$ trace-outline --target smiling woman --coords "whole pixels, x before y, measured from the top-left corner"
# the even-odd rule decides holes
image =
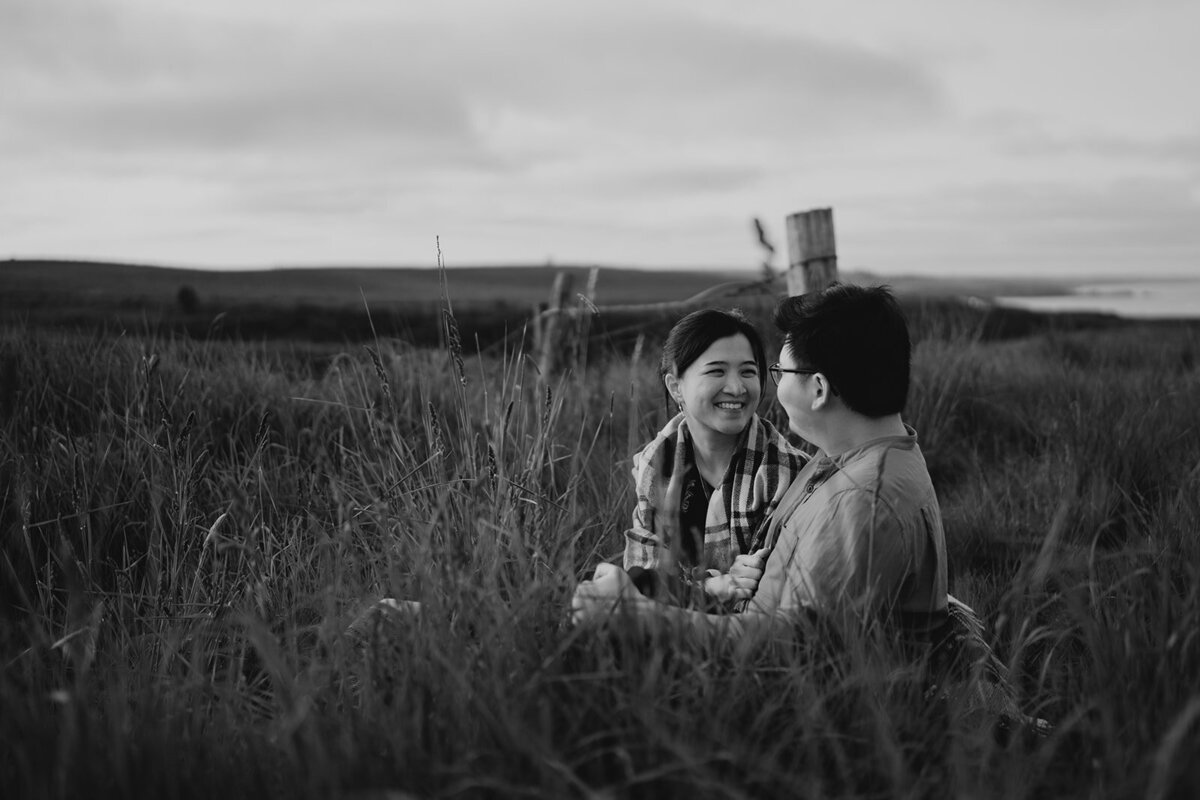
[[[761,396],[760,355],[756,357],[750,342],[744,334],[739,333],[716,340],[681,373],[674,371],[664,373],[664,381],[670,395],[691,420],[693,437],[707,439],[709,445],[697,451],[699,472],[712,482],[718,481],[740,434],[745,428],[758,405]],[[711,456],[716,456],[716,463],[708,463]]]
[[[807,458],[756,413],[767,364],[760,334],[740,313],[709,309],[690,313],[673,327],[664,346],[660,370],[667,393],[681,411],[634,458],[633,474],[637,498],[632,527],[627,531],[624,565],[640,590],[649,595],[687,605],[734,603],[752,595],[761,574],[763,524]]]

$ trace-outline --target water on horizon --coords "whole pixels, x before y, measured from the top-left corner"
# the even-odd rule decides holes
[[[1165,318],[1200,318],[1200,279],[1179,279],[1142,282],[1095,283],[1076,287],[1072,293],[1052,296],[1004,296],[994,298],[998,304],[1044,312],[1090,312],[1111,313],[1122,317],[1146,319]]]

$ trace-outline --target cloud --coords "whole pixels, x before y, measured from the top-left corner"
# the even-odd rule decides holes
[[[301,16],[214,18],[173,6],[50,1],[43,10],[7,11],[3,87],[22,123],[8,126],[4,137],[19,144],[70,144],[99,150],[346,146],[371,142],[424,151],[429,158],[486,160],[504,154],[505,136],[490,126],[499,118],[555,120],[558,134],[585,150],[589,141],[616,151],[643,137],[670,144],[742,136],[757,140],[794,140],[916,120],[938,107],[937,85],[914,64],[862,48],[720,26],[704,19],[626,3],[595,6],[466,4],[477,16],[462,15],[464,3],[447,4],[445,13],[359,18],[305,26]]]
[[[751,186],[769,171],[764,165],[694,163],[677,165],[657,166],[649,165],[644,169],[613,177],[607,186],[622,192],[633,190],[639,193],[652,193],[657,195],[727,193]]]
[[[25,45],[9,53],[4,87],[21,122],[7,125],[7,139],[26,145],[67,145],[100,152],[252,149],[265,146],[286,150],[319,146],[354,145],[372,141],[422,147],[444,159],[470,147],[470,121],[466,110],[445,88],[415,72],[391,69],[380,53],[356,53],[353,41],[341,42],[321,34],[288,31],[260,22],[234,24],[139,8],[136,16],[118,17],[93,8],[75,25],[58,14],[24,15],[18,40]]]
[[[1200,198],[1185,177],[1157,179],[1123,179],[1092,184],[1042,183],[990,183],[950,187],[916,198],[887,216],[867,212],[856,224],[857,249],[867,263],[920,272],[922,259],[955,264],[964,272],[1032,274],[1049,270],[1156,272],[1192,269],[1200,260],[1200,230],[1194,222],[1200,215]],[[896,253],[921,253],[921,259],[898,259]]]
[[[177,248],[216,261],[364,258],[403,262],[406,245],[425,255],[438,233],[459,262],[543,258],[652,263],[756,262],[760,254],[747,228],[750,215],[761,215],[779,242],[784,215],[806,207],[834,205],[849,263],[921,269],[970,262],[1002,267],[1049,257],[1085,265],[1135,252],[1175,257],[1200,256],[1193,229],[1200,178],[1200,144],[1164,63],[1181,50],[1181,13],[1137,15],[1112,2],[1094,25],[1081,25],[1082,6],[1032,10],[954,8],[943,31],[921,21],[937,2],[914,10],[856,4],[728,3],[723,0],[619,0],[581,4],[542,0],[328,3],[315,0],[41,0],[0,4],[0,163],[11,191],[0,202],[0,221],[18,231],[10,246],[30,250],[65,241],[114,248]],[[1137,59],[1135,70],[1108,57]]]
[[[1085,134],[1073,137],[1061,136],[1040,132],[1019,134],[1001,142],[1001,151],[1008,155],[1037,158],[1055,158],[1076,156],[1135,161],[1148,161],[1177,166],[1190,166],[1200,170],[1200,135],[1174,135],[1151,138],[1137,138],[1129,136],[1105,136]]]
[[[0,150],[9,155],[14,185],[31,188],[62,174],[60,212],[105,228],[101,241],[132,240],[139,225],[159,231],[226,230],[242,261],[251,236],[286,240],[288,225],[350,230],[357,244],[374,237],[368,225],[426,240],[438,231],[479,239],[482,254],[497,240],[514,249],[642,259],[671,235],[697,245],[732,227],[738,253],[757,186],[803,162],[881,135],[928,124],[946,111],[939,86],[918,61],[882,50],[695,15],[687,8],[620,1],[601,4],[454,2],[431,4],[287,4],[273,11],[262,3],[45,0],[0,11],[0,93],[7,113],[0,117]],[[31,239],[55,227],[45,222],[27,229]]]

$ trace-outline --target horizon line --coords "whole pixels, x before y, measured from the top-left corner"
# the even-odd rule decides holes
[[[625,264],[573,261],[562,262],[504,261],[447,265],[384,264],[374,263],[318,264],[281,264],[250,266],[203,265],[97,258],[40,256],[9,256],[2,263],[91,264],[98,265],[212,273],[251,273],[289,271],[388,270],[411,271],[503,269],[628,270],[644,272],[761,273],[762,265],[744,267],[688,264],[661,265]],[[1000,281],[1023,280],[1042,282],[1060,281],[1087,282],[1098,280],[1122,282],[1182,280],[1200,280],[1200,275],[1195,271],[1184,273],[1182,268],[1134,275],[1100,270],[1092,272],[1051,271],[1002,273],[993,271],[969,271],[957,272],[949,270],[882,272],[876,267],[838,265],[847,274],[863,274],[880,278],[925,278],[949,280],[959,279]],[[786,275],[786,269],[771,267],[776,276]]]

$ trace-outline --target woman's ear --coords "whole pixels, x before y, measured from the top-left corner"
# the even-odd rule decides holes
[[[678,377],[671,373],[665,373],[663,377],[664,384],[668,393],[676,404],[683,402],[679,387]]]

